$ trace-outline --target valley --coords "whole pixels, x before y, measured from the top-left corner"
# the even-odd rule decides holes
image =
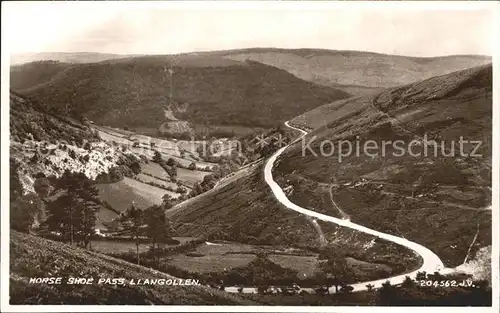
[[[403,287],[428,275],[442,279],[463,275],[480,279],[477,272],[486,271],[478,260],[491,244],[491,67],[482,56],[424,59],[342,51],[253,49],[168,56],[135,56],[120,58],[112,56],[94,63],[40,61],[11,67],[11,155],[12,213],[14,225],[11,242],[16,258],[32,258],[28,251],[32,245],[40,246],[39,263],[58,263],[65,258],[82,260],[67,268],[65,275],[78,271],[94,258],[105,271],[137,278],[144,270],[162,276],[201,280],[203,289],[183,291],[166,298],[162,292],[127,289],[135,303],[197,303],[192,296],[207,304],[241,303],[250,304],[297,300],[266,297],[271,294],[302,296],[305,304],[350,303],[356,299],[373,303],[388,286]],[[377,156],[344,154],[342,148],[326,156],[313,154],[323,149],[323,142],[416,141],[417,151],[422,152],[432,140],[453,140],[459,135],[481,141],[482,158],[465,157],[451,158],[395,156],[393,147],[386,150],[394,155]],[[16,264],[13,291],[18,299],[30,269]],[[70,288],[77,300],[94,304],[96,290],[90,287],[78,292]],[[41,287],[42,293],[57,294],[67,289]],[[73,210],[81,210],[81,224],[74,224]],[[360,73],[348,66],[350,61],[365,69]],[[426,65],[441,69],[425,76]],[[95,210],[95,220],[88,220],[88,208]],[[110,300],[121,297],[106,289]],[[40,293],[39,287],[30,287],[30,293]],[[454,72],[472,64],[481,66]],[[44,254],[58,250],[52,259]],[[303,76],[308,66],[313,76]],[[38,301],[53,303],[46,296]],[[471,152],[474,147],[467,145],[464,150]],[[108,263],[119,264],[111,270]],[[70,219],[64,219],[70,207]],[[303,150],[308,141],[311,149]]]

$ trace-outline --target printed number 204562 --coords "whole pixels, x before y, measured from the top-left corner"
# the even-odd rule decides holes
[[[427,280],[420,280],[419,283],[421,287],[474,287],[473,281],[471,280],[458,281],[454,280],[443,280],[439,281]]]

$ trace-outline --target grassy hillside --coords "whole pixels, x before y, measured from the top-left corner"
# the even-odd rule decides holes
[[[269,127],[325,103],[347,97],[347,93],[331,88],[317,85],[299,79],[285,71],[255,62],[240,62],[218,58],[213,59],[187,57],[180,60],[167,56],[149,56],[96,63],[63,65],[57,63],[40,65],[26,64],[11,71],[13,86],[23,93],[73,116],[85,116],[99,124],[104,124],[122,128],[146,126],[158,129],[163,123],[169,121],[180,125],[182,129],[176,131],[189,132],[190,124],[182,124],[183,120],[193,125]],[[168,75],[167,66],[173,69],[172,89]],[[33,75],[41,76],[39,80],[33,79]],[[172,92],[173,103],[168,102]],[[172,115],[179,121],[172,121]]]
[[[381,54],[368,52],[313,49],[283,49],[257,48],[255,49],[248,49],[214,52],[232,60],[253,60],[283,69],[303,79],[327,86],[332,86],[357,95],[369,94],[373,88],[390,87],[411,83],[438,75],[446,74],[451,72],[492,62],[491,57],[471,55],[463,55],[423,58]],[[353,86],[359,86],[355,90]]]
[[[482,66],[387,90],[374,96],[351,98],[317,108],[292,120],[292,124],[314,129],[304,140],[304,156],[301,143],[286,151],[275,171],[290,183],[296,192],[297,201],[309,202],[311,198],[320,196],[318,190],[307,186],[318,184],[331,188],[332,198],[336,203],[353,221],[372,228],[406,237],[422,244],[435,251],[449,267],[461,264],[467,255],[472,255],[480,248],[491,244],[491,166],[492,66]],[[460,156],[460,136],[469,141],[475,140],[483,142],[475,153],[482,156]],[[379,148],[363,151],[363,147],[368,140],[373,140]],[[475,144],[463,144],[463,152],[469,154],[473,152]],[[332,210],[331,204],[314,206],[316,210],[325,211]],[[401,139],[404,155],[391,144]],[[413,139],[416,143],[412,148],[413,157],[408,146]],[[321,145],[326,140],[325,153],[321,155]],[[382,143],[391,141],[382,151]],[[338,148],[341,141],[345,141],[343,149]],[[348,142],[354,151],[349,154]],[[329,141],[335,145],[332,153]],[[360,147],[360,153],[356,153],[356,144]],[[310,151],[306,144],[312,140]],[[339,160],[340,150],[343,154]]]
[[[183,305],[246,305],[253,303],[249,300],[243,300],[234,295],[229,294],[204,286],[175,286],[147,285],[143,286],[102,284],[78,285],[62,284],[58,285],[38,284],[29,284],[29,277],[63,277],[64,282],[68,277],[93,277],[95,281],[101,278],[125,278],[126,282],[132,279],[172,279],[172,276],[104,255],[64,244],[16,232],[11,232],[10,251],[10,304],[100,304],[129,305],[133,304],[154,305],[166,305],[170,304]]]

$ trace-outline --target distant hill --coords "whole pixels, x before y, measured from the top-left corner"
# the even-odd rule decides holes
[[[254,302],[205,286],[127,285],[97,284],[98,278],[108,278],[112,279],[123,278],[128,282],[132,279],[176,279],[170,275],[91,251],[38,237],[11,231],[10,240],[10,304],[74,304],[144,305],[248,305]],[[42,284],[30,284],[28,279],[37,277],[63,277],[65,281],[70,277],[77,277],[94,278],[95,283],[87,285],[72,285],[63,283],[58,285]]]
[[[99,62],[105,60],[121,58],[129,56],[129,55],[112,54],[104,53],[82,52],[44,52],[40,53],[27,53],[15,54],[11,55],[10,60],[11,65],[16,65],[38,61],[50,60],[55,61],[70,63],[86,63]]]
[[[302,79],[333,87],[346,86],[344,90],[353,94],[363,95],[370,92],[370,88],[382,88],[398,86],[463,69],[490,63],[492,59],[488,56],[472,55],[455,55],[424,58],[382,54],[369,52],[315,49],[287,49],[265,48],[255,48],[253,49],[245,49],[211,52],[207,54],[220,55],[233,60],[251,60],[256,61],[283,69]],[[352,89],[356,85],[358,89]]]
[[[116,127],[149,127],[159,129],[162,124],[169,121],[173,113],[177,119],[187,121],[192,125],[264,127],[270,127],[325,103],[348,97],[347,93],[333,88],[321,86],[301,80],[283,70],[256,62],[241,62],[218,58],[197,57],[187,56],[181,59],[170,56],[150,56],[83,64],[67,64],[52,62],[37,62],[11,68],[11,85],[13,89],[53,107],[62,113],[75,117],[84,116],[99,124],[105,124]],[[170,80],[167,67],[173,70],[172,89]]]
[[[291,124],[313,129],[305,139],[304,152],[300,143],[286,150],[275,170],[277,176],[290,181],[300,180],[300,185],[326,184],[332,188],[332,197],[354,222],[373,228],[409,238],[430,248],[440,256],[447,266],[460,264],[469,253],[473,254],[480,248],[491,244],[492,71],[490,64],[461,71],[390,89],[372,96],[356,97],[331,103],[312,110],[293,119]],[[363,146],[369,141],[375,142],[379,149],[363,150]],[[301,195],[306,199],[314,198],[314,188]],[[403,153],[393,145],[396,141],[400,141]],[[467,141],[460,152],[460,137]],[[477,150],[473,151],[477,146],[472,141],[482,142]],[[322,143],[324,153],[320,154]],[[349,154],[348,142],[352,150]],[[326,209],[318,206],[316,210]],[[356,146],[362,147],[356,152]],[[340,150],[344,154],[340,159]]]

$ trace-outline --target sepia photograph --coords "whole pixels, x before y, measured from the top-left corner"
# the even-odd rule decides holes
[[[499,312],[498,195],[499,162],[498,80],[499,2],[381,1],[52,1],[2,2],[1,207],[1,306],[3,312],[180,311],[226,312],[348,312],[378,309],[401,312],[406,307],[417,309]]]

